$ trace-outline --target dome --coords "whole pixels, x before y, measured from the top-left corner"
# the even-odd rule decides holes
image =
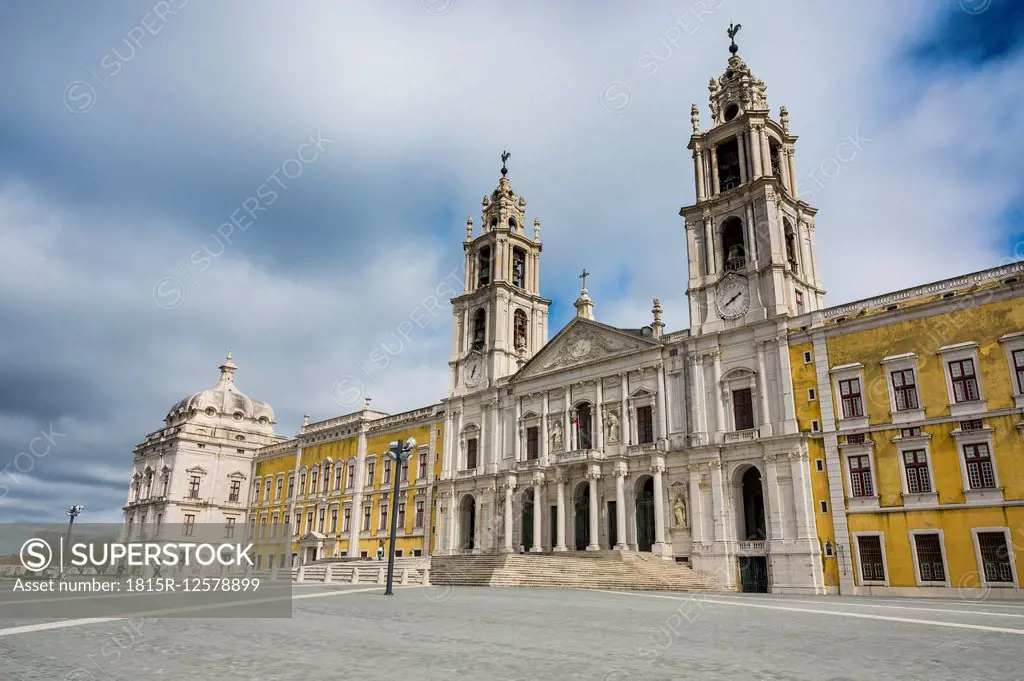
[[[213,417],[218,416],[231,418],[237,421],[249,421],[268,426],[275,422],[274,410],[265,402],[254,400],[243,394],[233,383],[233,375],[236,368],[230,350],[220,367],[221,377],[213,388],[183,398],[170,409],[165,420],[169,423],[195,415],[202,414]]]

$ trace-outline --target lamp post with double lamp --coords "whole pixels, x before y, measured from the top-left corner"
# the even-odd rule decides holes
[[[386,590],[384,595],[393,595],[393,577],[396,543],[398,507],[399,501],[399,490],[401,479],[401,462],[408,460],[412,450],[416,447],[416,441],[413,437],[406,440],[399,440],[391,442],[389,446],[389,458],[394,461],[396,465],[393,482],[390,536]]]
[[[70,546],[73,524],[76,518],[81,514],[85,507],[81,505],[74,505],[65,511],[65,512],[69,519],[69,524],[64,543],[66,548]],[[63,579],[64,574],[60,574],[59,578]]]

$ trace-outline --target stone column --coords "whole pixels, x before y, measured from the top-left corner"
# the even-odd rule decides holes
[[[727,528],[725,524],[726,512],[725,504],[726,500],[724,493],[723,485],[722,462],[717,460],[711,462],[711,480],[713,516],[714,542],[724,542],[728,540]]]
[[[791,434],[798,432],[795,411],[795,407],[788,341],[788,335],[782,331],[776,338],[778,346],[779,368],[779,385],[783,406],[784,422],[781,427],[784,434]]]
[[[457,498],[454,491],[448,491],[444,493],[447,500],[447,506],[446,510],[447,520],[446,524],[448,535],[446,538],[447,552],[450,556],[456,552],[458,532],[455,522],[456,500]],[[359,521],[361,524],[361,516]]]
[[[813,264],[810,252],[810,235],[807,223],[799,219],[794,227],[800,248],[802,278],[809,282],[813,283],[814,279],[813,270]],[[811,292],[805,292],[808,297],[808,303],[811,296]],[[804,310],[811,309],[809,305],[806,305]]]
[[[781,181],[786,190],[790,191],[790,179],[788,153],[784,146],[780,145],[779,150],[779,158]]]
[[[741,134],[736,137],[738,153],[740,173],[740,180],[741,184],[745,184],[748,180],[748,174],[746,166],[745,139],[745,135]]]
[[[491,432],[492,447],[491,448],[492,453],[487,470],[488,473],[495,473],[500,462],[504,455],[504,426],[502,418],[502,411],[499,397],[493,404],[493,426]]]
[[[699,485],[700,475],[700,466],[697,464],[689,464],[688,468],[689,472],[689,495],[687,513],[688,511],[688,522],[693,543],[703,543],[702,521],[703,507]]]
[[[813,517],[813,497],[808,496],[807,483],[807,476],[809,457],[807,453],[801,452],[793,452],[789,454],[794,495],[797,539],[803,540],[812,539],[814,534],[813,528],[814,524]]]
[[[766,366],[764,352],[764,345],[763,341],[755,341],[758,371],[756,391],[757,390],[759,400],[760,416],[758,423],[760,437],[768,437],[772,435],[772,423],[768,396]]]
[[[549,458],[548,454],[549,446],[548,426],[549,408],[549,402],[548,393],[545,389],[542,400],[542,414],[539,435],[539,452],[540,464],[545,467],[549,465]]]
[[[664,460],[660,457],[652,457],[652,464],[650,470],[653,477],[654,508],[655,522],[655,542],[651,552],[664,556],[666,550],[665,543],[665,512],[663,494],[663,484],[662,475],[665,469]]]
[[[781,504],[781,497],[777,474],[776,456],[773,452],[764,455],[766,470],[766,481],[769,505],[769,513],[768,538],[775,541],[792,539],[784,534],[786,526],[784,519],[784,511]]]
[[[629,472],[624,468],[619,468],[614,471],[616,494],[616,531],[617,539],[614,550],[627,550],[628,546],[626,542],[626,526],[624,480]]]
[[[712,185],[711,190],[712,196],[716,195],[720,193],[720,188],[718,168],[717,157],[717,145],[711,145],[709,149],[712,180]]]
[[[566,480],[561,471],[556,471],[557,497],[557,516],[555,546],[552,549],[561,552],[568,550],[565,544],[565,487]]]
[[[794,199],[798,198],[799,186],[798,188],[797,176],[795,166],[795,158],[794,149],[791,148],[787,150],[788,163],[787,164],[790,181],[790,193]]]
[[[570,412],[571,408],[572,395],[571,385],[567,385],[565,389],[564,400],[563,423],[563,451],[567,452],[573,449],[572,436],[572,425]]]
[[[603,428],[604,424],[603,415],[603,378],[598,378],[596,382],[596,399],[594,425],[595,431],[592,439],[594,448],[599,451],[603,451],[604,447],[604,435]]]
[[[462,445],[463,417],[463,409],[461,406],[457,413],[457,430],[452,435],[452,456],[453,462],[451,468],[452,477],[455,477],[455,473],[466,463],[463,458],[464,454],[464,450]]]
[[[504,543],[503,552],[508,553],[513,553],[513,485],[510,483],[504,483],[503,488],[505,493],[504,506]]]
[[[483,402],[480,406],[480,414],[479,437],[477,452],[477,473],[487,470],[485,465],[488,458],[488,451],[486,435],[489,433],[486,427],[491,405],[487,402]]]
[[[707,266],[705,274],[711,277],[717,273],[717,257],[716,253],[717,249],[713,235],[713,228],[712,218],[704,218],[705,244],[705,251],[707,258]]]
[[[701,148],[697,147],[694,152],[697,192],[697,197],[698,201],[703,201],[706,197],[705,183],[704,160],[703,152]]]
[[[354,557],[360,556],[359,541],[362,526],[362,505],[363,489],[365,485],[365,477],[367,441],[365,430],[361,429],[357,444],[357,457],[356,474],[352,492],[352,519],[350,525],[348,555]],[[293,507],[291,514],[292,523],[296,520]],[[296,474],[295,482],[298,486],[298,475]],[[299,537],[303,532],[299,527]]]
[[[514,458],[517,463],[524,459],[523,453],[524,449],[522,442],[523,438],[522,415],[522,398],[516,395],[515,399],[514,450]]]
[[[590,551],[595,551],[600,550],[599,539],[599,510],[600,500],[598,496],[598,487],[597,482],[600,477],[600,471],[593,469],[587,472],[587,477],[589,484],[589,543],[585,550]]]
[[[656,397],[656,401],[658,432],[658,438],[667,441],[668,435],[665,392],[666,394],[666,384],[663,364],[659,363],[656,368],[657,393]]]
[[[536,474],[533,479],[533,501],[534,505],[533,518],[533,546],[529,549],[533,553],[539,553],[543,551],[541,538],[542,524],[542,511],[541,494],[543,479],[542,474]]]
[[[702,435],[708,432],[707,416],[706,409],[706,392],[704,376],[704,360],[703,355],[699,353],[689,356],[692,364],[693,376],[693,388],[695,400],[695,416],[694,433]]]
[[[631,433],[632,429],[630,425],[628,410],[628,374],[623,372],[620,376],[620,412],[619,416],[620,426],[620,442],[625,446],[632,444],[631,437]]]
[[[761,149],[763,169],[764,175],[768,176],[772,176],[772,169],[770,157],[770,150],[768,134],[763,123],[762,124],[758,124],[757,129],[759,136],[761,139]]]
[[[763,172],[761,160],[762,158],[759,150],[760,144],[759,136],[754,126],[748,130],[749,146],[748,151],[752,161],[753,175],[752,179],[756,179],[762,176]]]
[[[471,251],[467,249],[465,259],[465,270],[464,293],[469,293],[472,289],[474,282],[475,284],[473,255]]]
[[[721,381],[721,352],[716,348],[712,353],[713,362],[714,398],[716,420],[715,429],[715,442],[721,442],[726,426]]]

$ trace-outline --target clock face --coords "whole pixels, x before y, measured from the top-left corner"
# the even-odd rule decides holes
[[[744,314],[748,309],[750,300],[749,286],[746,279],[735,275],[730,275],[723,279],[717,288],[716,303],[721,316],[728,319],[736,318]]]
[[[484,380],[484,373],[483,362],[478,358],[474,358],[467,361],[463,368],[464,382],[467,387],[474,387],[482,384]]]
[[[590,353],[592,346],[591,341],[587,339],[580,339],[573,345],[571,350],[574,357],[578,359],[586,356]]]

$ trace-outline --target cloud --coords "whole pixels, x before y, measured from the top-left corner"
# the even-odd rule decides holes
[[[553,335],[569,319],[584,266],[599,321],[634,327],[650,322],[651,297],[661,297],[669,331],[687,327],[685,242],[679,207],[694,201],[692,161],[686,147],[691,102],[707,122],[707,81],[725,68],[728,22],[741,15],[740,54],[767,86],[772,109],[787,105],[797,144],[796,171],[817,208],[817,252],[832,304],[996,264],[1006,255],[1005,212],[1019,201],[1021,107],[1019,51],[950,68],[907,53],[914,41],[940,40],[953,22],[985,23],[995,17],[922,2],[868,2],[846,8],[732,0],[649,4],[641,14],[607,3],[555,6],[543,3],[456,2],[439,15],[414,2],[394,7],[371,3],[261,6],[174,1],[175,13],[154,24],[152,1],[114,7],[13,8],[0,31],[0,72],[9,92],[0,119],[0,425],[0,468],[51,422],[68,431],[57,458],[47,457],[0,502],[0,520],[60,518],[61,504],[79,502],[114,519],[127,491],[131,449],[179,398],[213,385],[224,350],[234,347],[240,389],[275,406],[280,433],[294,433],[304,412],[323,419],[347,410],[353,394],[372,393],[374,407],[394,412],[433,403],[447,392],[450,310],[438,288],[461,268],[465,217],[479,221],[479,201],[496,183],[502,148],[511,151],[510,180],[543,226],[542,289],[557,302],[549,327]],[[245,227],[224,228],[288,167],[287,187]],[[314,162],[285,165],[318,133],[328,140]],[[840,144],[860,138],[857,154]]]

